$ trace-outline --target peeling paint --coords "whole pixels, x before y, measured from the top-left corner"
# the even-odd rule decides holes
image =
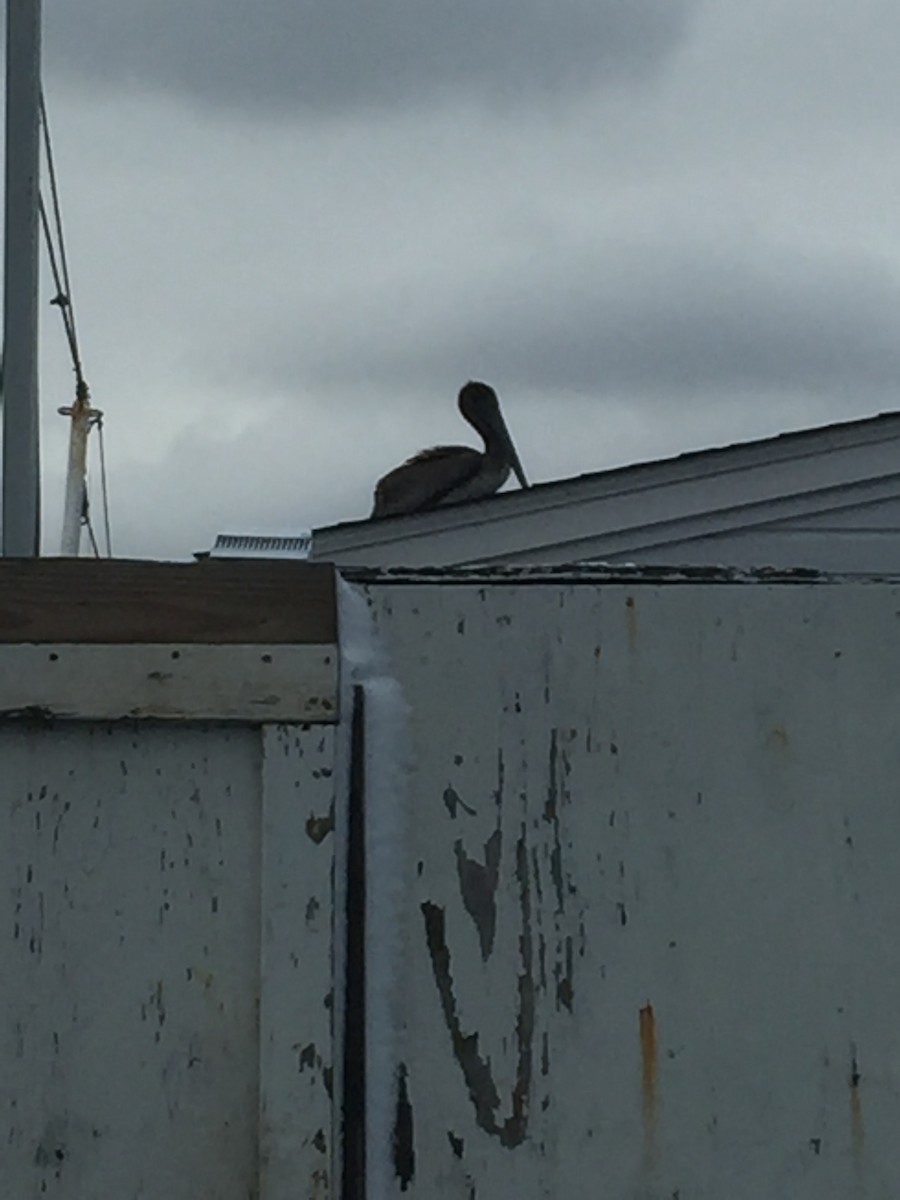
[[[473,921],[478,932],[482,961],[487,961],[493,949],[496,929],[496,894],[499,881],[499,869],[502,845],[502,833],[498,827],[484,845],[484,864],[468,858],[465,853],[462,841],[458,839],[454,845],[460,889],[465,909]]]
[[[458,794],[453,787],[449,786],[444,790],[443,797],[443,801],[446,808],[452,819],[456,819],[458,809],[462,809],[468,816],[476,816],[476,810],[465,803]]]
[[[570,1013],[573,1011],[574,993],[573,939],[567,936],[565,940],[564,963],[557,963],[556,974],[556,999],[557,1009],[564,1006]]]
[[[421,905],[425,926],[426,940],[446,1026],[450,1035],[454,1056],[463,1075],[478,1125],[508,1149],[523,1143],[527,1133],[528,1108],[533,1066],[533,1043],[535,1020],[535,987],[533,977],[533,954],[530,893],[526,836],[524,826],[516,847],[516,867],[522,924],[519,947],[522,970],[518,979],[518,1009],[515,1032],[518,1064],[511,1099],[511,1114],[502,1122],[495,1116],[501,1101],[488,1059],[479,1054],[479,1033],[465,1034],[461,1027],[454,990],[451,955],[446,939],[445,909],[428,901]]]
[[[398,1069],[396,1109],[393,1133],[393,1158],[395,1173],[403,1192],[407,1191],[415,1175],[414,1116],[408,1089],[408,1072],[405,1064],[401,1063]]]
[[[560,790],[558,776],[558,729],[552,729],[550,733],[549,761],[548,766],[549,775],[547,797],[544,809],[544,820],[553,827],[553,844],[550,855],[550,872],[557,899],[557,912],[562,913],[565,907],[564,887],[558,806],[560,798]]]
[[[318,845],[322,843],[328,835],[334,831],[334,816],[332,811],[327,817],[318,817],[311,815],[306,822],[306,831],[308,836],[314,843]]]

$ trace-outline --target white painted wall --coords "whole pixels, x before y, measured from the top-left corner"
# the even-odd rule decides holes
[[[878,1198],[900,1194],[895,1131],[900,1123],[900,882],[895,861],[900,835],[900,588],[888,583],[686,583],[585,571],[563,580],[541,575],[374,579],[363,588],[409,706],[409,775],[395,782],[396,824],[383,810],[381,860],[401,875],[388,908],[401,937],[372,925],[370,954],[397,966],[398,1027],[369,1060],[404,1064],[410,1130],[408,1200],[536,1200],[540,1197],[709,1200]],[[335,937],[335,822],[340,829],[347,765],[340,727],[160,722],[0,722],[0,855],[5,936],[0,957],[0,1098],[8,1122],[0,1147],[0,1178],[15,1199],[125,1196],[153,1200],[323,1200],[332,1195],[337,1093],[333,1018],[341,936]],[[397,739],[369,722],[370,756]]]
[[[7,1123],[0,1151],[2,1194],[19,1199],[145,1197],[149,1200],[276,1200],[327,1196],[331,1158],[332,879],[334,727],[72,722],[0,724],[0,848],[4,938],[0,968],[0,1099]]]
[[[406,1195],[487,1200],[557,1196],[713,1200],[880,1198],[900,1194],[900,1032],[900,876],[895,869],[900,830],[900,589],[890,585],[601,585],[585,576],[583,583],[519,585],[377,582],[366,588],[412,710],[411,845],[415,876],[404,914],[405,1063],[414,1130],[415,1172]]]

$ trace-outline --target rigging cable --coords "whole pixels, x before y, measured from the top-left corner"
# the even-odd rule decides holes
[[[51,271],[56,289],[56,294],[51,304],[56,305],[60,310],[72,359],[78,386],[84,383],[71,311],[71,302],[64,291],[63,280],[58,263],[56,250],[53,240],[42,194],[39,198],[39,210]]]
[[[107,557],[112,557],[112,553],[108,493],[107,474],[104,435],[103,417],[101,413],[96,420],[98,435],[99,451],[101,471],[101,489],[103,508],[105,541]]]
[[[54,231],[52,231],[42,194],[39,200],[40,216],[47,248],[56,294],[51,303],[59,308],[69,348],[76,380],[76,405],[89,405],[89,390],[84,376],[78,340],[55,165],[45,99],[42,90],[40,98],[40,114],[53,214]],[[101,476],[101,488],[107,557],[112,557],[106,460],[103,436],[103,413],[94,409],[91,425],[98,428]],[[85,479],[83,499],[82,523],[86,526],[96,558],[101,556],[90,518],[87,484]]]
[[[53,302],[60,307],[70,346],[77,382],[83,383],[83,375],[77,339],[74,309],[62,219],[54,157],[44,95],[42,90],[40,100],[40,115],[53,211],[56,241],[59,251],[60,272],[53,265],[55,257],[44,204],[41,198],[41,209],[45,235],[47,239],[57,292]]]
[[[102,558],[90,515],[90,509],[87,496],[87,492],[85,491],[83,500],[82,521],[88,532],[90,542],[94,553],[94,557],[98,559]]]

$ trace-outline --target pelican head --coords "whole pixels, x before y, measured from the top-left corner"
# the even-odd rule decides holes
[[[522,487],[527,488],[529,484],[501,412],[498,398],[493,388],[483,382],[468,381],[459,392],[458,405],[461,414],[481,435],[484,440],[487,456],[502,462],[512,469]]]

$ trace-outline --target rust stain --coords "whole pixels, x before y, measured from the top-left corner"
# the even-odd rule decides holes
[[[641,1056],[641,1084],[644,1127],[644,1145],[645,1161],[648,1166],[654,1165],[657,1155],[657,1137],[659,1108],[658,1085],[658,1042],[655,1015],[652,1005],[649,1001],[639,1010],[639,1033]]]
[[[862,1164],[865,1141],[865,1133],[860,1090],[861,1076],[855,1051],[852,1056],[851,1071],[849,1083],[850,1087],[851,1141],[854,1160],[858,1167]]]
[[[638,620],[635,599],[633,595],[628,595],[625,601],[628,644],[631,652],[635,651],[637,647],[638,627]]]
[[[316,845],[320,845],[325,839],[334,829],[334,819],[333,812],[325,817],[318,817],[311,815],[306,822],[306,832],[308,836]]]
[[[330,1193],[328,1172],[323,1169],[315,1169],[310,1176],[310,1185],[308,1193],[310,1200],[326,1200]]]

